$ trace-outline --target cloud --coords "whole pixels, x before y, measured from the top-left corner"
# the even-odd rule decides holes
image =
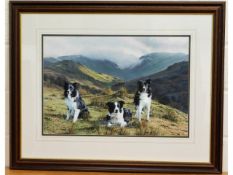
[[[176,36],[172,37],[163,36],[163,37],[158,36],[142,37],[144,36],[132,37],[120,36],[116,37],[112,36],[43,36],[43,57],[57,57],[67,55],[84,55],[91,58],[96,59],[105,59],[110,60],[116,63],[121,67],[126,67],[137,63],[142,55],[148,54],[154,52],[181,52],[187,54],[189,53],[189,37],[180,37]]]

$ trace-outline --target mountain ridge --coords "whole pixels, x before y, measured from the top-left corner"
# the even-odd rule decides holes
[[[121,68],[115,63],[109,60],[105,59],[102,60],[98,59],[91,58],[81,55],[75,55],[63,56],[52,59],[54,57],[44,58],[44,66],[52,65],[58,61],[71,60],[77,63],[79,63],[99,73],[103,73],[111,75],[117,77],[121,79],[128,80],[134,79],[140,77],[146,76],[154,73],[159,72],[165,69],[169,66],[177,62],[186,61],[188,60],[188,55],[181,53],[156,52],[155,52],[148,54],[144,55],[139,58],[140,62],[137,64],[128,67],[123,69]]]
[[[121,78],[123,75],[123,74],[117,64],[105,59],[106,60],[98,60],[94,59],[81,55],[71,55],[69,56],[62,56],[57,58],[57,59],[62,61],[66,60],[70,60],[76,63],[79,63],[99,73],[103,73],[107,74]]]

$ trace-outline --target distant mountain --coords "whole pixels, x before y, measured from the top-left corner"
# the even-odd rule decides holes
[[[70,56],[62,56],[57,58],[60,60],[71,60],[77,63],[79,63],[97,72],[108,74],[113,76],[122,78],[124,75],[124,74],[120,68],[119,68],[117,64],[105,59],[101,60],[97,59],[93,59],[82,55],[72,55]]]
[[[146,79],[150,78],[152,81],[152,88],[153,98],[166,105],[169,105],[187,113],[188,112],[189,104],[189,64],[186,60],[182,62],[176,63],[168,67],[167,69],[155,74],[150,75],[142,78],[129,81],[125,83],[126,88],[131,92],[135,92],[137,88],[137,81],[142,79]]]
[[[62,60],[59,60],[59,59],[52,57],[48,57],[44,59],[43,62],[44,66],[47,66],[58,62]]]
[[[101,73],[98,73],[94,71],[79,63],[75,63],[74,61],[68,60],[64,60],[62,61],[58,61],[51,65],[46,65],[43,72],[45,85],[55,85],[63,87],[65,81],[77,82],[81,85],[87,88],[94,90],[100,90],[104,87],[111,87],[111,85],[117,83],[121,82],[121,80],[113,76]]]
[[[96,72],[108,74],[125,80],[130,80],[145,76],[147,76],[151,74],[159,72],[165,69],[169,66],[175,63],[183,61],[188,61],[188,55],[181,53],[169,53],[161,52],[159,53],[151,53],[143,56],[139,58],[140,62],[139,64],[124,69],[118,68],[120,67],[116,64],[108,60],[104,59],[102,60],[98,59],[94,59],[80,55],[63,56],[56,58],[52,58],[52,57],[44,59],[44,66],[51,65],[60,61],[70,60],[76,63],[79,63]]]
[[[165,69],[169,66],[174,64],[175,63],[184,61],[188,61],[188,55],[181,53],[170,53],[160,52],[158,53],[151,53],[143,56],[139,58],[141,62],[137,65],[132,68],[125,70],[126,72],[126,79],[128,80],[140,77],[142,77],[159,72]]]

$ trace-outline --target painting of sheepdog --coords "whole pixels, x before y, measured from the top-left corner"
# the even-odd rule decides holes
[[[118,36],[102,35],[51,35],[47,34],[42,36],[42,55],[43,113],[42,117],[43,131],[43,135],[64,136],[105,136],[166,137],[185,138],[189,137],[189,89],[190,36],[184,35],[122,35]]]

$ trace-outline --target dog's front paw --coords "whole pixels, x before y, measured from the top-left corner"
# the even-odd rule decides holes
[[[127,124],[128,123],[124,122],[123,123],[122,122],[120,126],[123,127],[127,126]]]
[[[70,116],[70,113],[68,111],[65,118],[67,120],[69,120]]]
[[[77,120],[73,120],[73,123],[76,123]]]
[[[74,118],[73,121],[73,123],[76,123],[77,120],[79,120]]]

